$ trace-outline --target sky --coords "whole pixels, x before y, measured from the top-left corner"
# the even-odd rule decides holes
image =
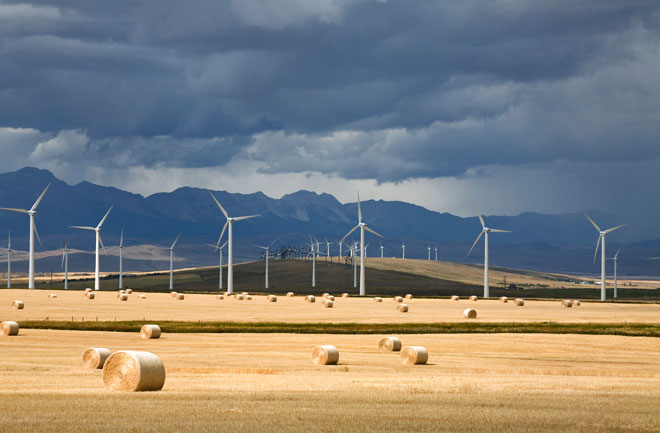
[[[71,184],[86,180],[147,195],[186,185],[246,193],[261,191],[275,197],[301,189],[332,193],[342,202],[354,201],[357,188],[363,199],[405,200],[433,210],[471,216],[475,199],[484,213],[512,215],[527,211],[558,213],[597,209],[620,214],[627,221],[651,227],[660,209],[660,2],[631,0],[539,1],[507,0],[477,1],[359,0],[192,0],[114,1],[76,0],[17,2],[0,0],[0,172],[31,166],[45,168]]]

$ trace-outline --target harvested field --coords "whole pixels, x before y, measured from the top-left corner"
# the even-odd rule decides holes
[[[57,291],[57,302],[50,301],[41,290],[11,289],[0,291],[0,319],[5,320],[47,320],[88,321],[141,320],[152,322],[165,321],[216,321],[220,318],[225,321],[238,322],[340,323],[411,323],[464,322],[463,310],[478,305],[478,322],[513,323],[538,323],[550,321],[560,323],[657,323],[660,318],[660,304],[649,304],[582,302],[580,308],[560,308],[556,301],[542,301],[526,300],[524,307],[517,307],[512,303],[501,304],[498,299],[481,300],[476,304],[467,300],[453,301],[446,299],[412,299],[408,301],[410,309],[407,314],[393,314],[392,303],[377,303],[371,298],[350,297],[346,298],[336,297],[333,308],[325,309],[318,303],[307,303],[302,296],[279,298],[277,303],[268,305],[264,296],[254,294],[256,302],[241,302],[229,297],[220,303],[210,294],[186,294],[185,302],[173,302],[168,293],[150,293],[148,299],[140,300],[138,291],[128,296],[127,302],[117,302],[115,292],[97,292],[95,302],[86,301],[78,291]],[[11,302],[15,299],[22,299],[29,308],[18,310],[11,309]]]
[[[516,432],[520,431],[657,432],[657,407],[660,402],[660,352],[657,339],[609,336],[476,334],[450,335],[401,335],[402,344],[424,346],[429,352],[428,365],[401,365],[399,352],[381,353],[377,345],[382,335],[202,334],[166,334],[159,340],[142,340],[134,333],[25,330],[16,338],[0,340],[0,430],[18,433],[38,431],[139,431],[144,432],[217,431],[218,425],[235,432],[278,431],[317,431],[322,420],[331,419],[322,431]],[[104,390],[100,370],[84,370],[79,355],[87,348],[101,345],[115,351],[119,349],[149,351],[161,357],[168,374],[162,391],[154,393],[122,394]],[[338,366],[315,366],[310,359],[311,349],[320,344],[333,344],[342,353]],[[473,408],[467,417],[464,408]]]

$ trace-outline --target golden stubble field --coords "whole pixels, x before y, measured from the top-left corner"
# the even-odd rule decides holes
[[[457,302],[446,299],[414,299],[403,301],[410,307],[407,313],[396,312],[396,303],[390,298],[383,298],[383,303],[377,303],[371,298],[341,298],[337,293],[333,309],[322,308],[320,296],[314,304],[306,303],[302,296],[289,297],[279,296],[276,303],[268,303],[265,296],[254,295],[252,301],[239,301],[232,298],[217,300],[214,295],[186,294],[183,301],[172,300],[166,293],[146,293],[147,299],[139,299],[139,292],[134,292],[126,302],[117,301],[116,292],[96,292],[96,300],[86,300],[82,291],[53,291],[12,289],[0,291],[0,320],[42,320],[47,317],[51,320],[107,320],[134,320],[157,321],[162,320],[202,321],[271,322],[312,323],[318,322],[333,323],[351,322],[358,323],[401,323],[466,322],[462,311],[467,308],[477,309],[478,315],[477,322],[543,322],[550,321],[562,323],[657,323],[660,319],[660,305],[649,304],[582,302],[580,307],[562,308],[559,301],[538,301],[526,300],[524,307],[517,307],[511,301],[505,305],[494,299],[474,302],[463,299]],[[26,304],[23,310],[12,310],[11,303],[15,300],[22,300]],[[57,299],[48,298],[49,293],[57,293]]]
[[[660,419],[656,411],[660,401],[660,344],[653,338],[608,336],[512,334],[401,335],[403,345],[423,345],[430,351],[429,366],[403,366],[397,353],[383,353],[376,350],[380,335],[212,334],[165,334],[158,340],[141,340],[138,333],[35,330],[25,329],[16,337],[0,337],[0,432],[70,432],[127,431],[134,432],[224,431],[247,432],[272,431],[382,432],[386,431],[483,432],[647,432],[658,431]],[[168,375],[161,392],[122,394],[103,390],[100,371],[82,369],[81,355],[88,346],[151,351],[162,358]],[[340,351],[339,365],[322,367],[311,364],[311,349],[318,344],[334,344]]]

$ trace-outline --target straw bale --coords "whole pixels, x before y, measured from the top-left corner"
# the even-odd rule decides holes
[[[159,326],[155,324],[145,324],[141,329],[140,334],[142,339],[156,339],[160,338],[161,334],[161,330]]]
[[[314,364],[319,365],[333,365],[338,363],[339,357],[339,353],[335,346],[329,345],[322,345],[314,348],[312,354],[312,360]]]
[[[347,293],[342,293],[341,297],[344,298],[348,298],[349,296],[349,294]]]
[[[267,297],[267,301],[270,302],[277,302],[277,296],[273,295],[268,295]]]
[[[408,308],[407,304],[402,304],[404,303],[397,305],[397,310],[400,312],[408,312]]]
[[[113,391],[133,392],[138,391],[156,391],[161,390],[164,384],[166,375],[164,366],[160,358],[156,355],[148,352],[130,351],[119,351],[114,353],[107,359],[103,368],[103,382],[106,389]]]
[[[471,309],[467,308],[469,309],[465,309],[463,313],[465,318],[472,319],[473,319],[477,318],[477,314],[476,310]]]
[[[333,308],[334,301],[328,299],[324,299],[322,304],[324,308]]]
[[[16,300],[12,302],[12,308],[17,310],[24,309],[24,302],[19,300]]]
[[[403,302],[403,298],[400,296],[394,296],[393,299],[394,302]]]
[[[473,295],[469,297],[469,300],[475,302],[479,299],[478,298],[476,295]]]
[[[313,295],[307,295],[305,298],[305,302],[314,303],[315,303],[315,296]]]
[[[499,298],[499,301],[502,303],[508,303],[508,297],[504,296],[503,296]]]
[[[400,357],[403,364],[414,365],[426,364],[428,360],[428,351],[424,347],[420,346],[409,346],[402,349]]]
[[[292,291],[288,292],[287,292],[286,296],[289,297],[294,297],[294,292],[290,292]]]
[[[17,322],[13,321],[5,321],[1,323],[0,324],[0,335],[9,336],[13,336],[18,335],[19,330],[19,326]]]
[[[572,301],[567,299],[565,299],[561,301],[561,306],[567,308],[571,308],[572,306]]]
[[[382,338],[379,342],[379,350],[388,352],[393,351],[401,351],[402,345],[400,339],[391,335],[390,337],[386,337]]]
[[[380,297],[375,297],[373,298],[375,302],[382,302],[382,298]]]
[[[515,301],[515,305],[518,306],[524,306],[524,300],[520,298],[516,298]]]
[[[95,369],[102,369],[106,360],[111,354],[110,350],[103,348],[88,348],[83,354],[82,361],[84,368]]]
[[[125,293],[123,294],[118,295],[118,299],[121,301],[127,301],[128,299],[128,295],[126,295]]]
[[[459,296],[455,295],[452,295],[451,298],[452,301],[459,301],[460,297],[459,299]]]
[[[405,299],[409,300],[413,299],[413,295],[411,294],[406,294],[405,297]]]
[[[93,292],[86,292],[85,295],[86,298],[90,300],[96,299],[95,298],[95,293]]]

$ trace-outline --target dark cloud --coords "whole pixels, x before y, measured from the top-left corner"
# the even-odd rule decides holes
[[[660,5],[650,1],[537,2],[512,0],[459,2],[330,0],[125,1],[62,0],[0,3],[0,127],[33,128],[41,135],[29,153],[31,161],[106,161],[115,166],[220,167],[233,160],[258,161],[260,173],[318,172],[350,179],[374,179],[381,182],[423,177],[463,176],[472,168],[488,165],[522,165],[568,161],[646,161],[660,156],[660,111]]]

